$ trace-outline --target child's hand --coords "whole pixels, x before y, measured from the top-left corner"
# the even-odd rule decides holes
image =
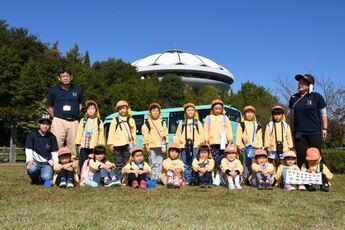
[[[34,163],[32,159],[30,162],[29,160],[26,164],[26,168],[29,169],[31,168],[33,163]]]
[[[70,172],[73,171],[73,167],[71,166],[72,167],[68,167],[66,170]]]
[[[261,172],[263,174],[266,176],[267,176],[267,170],[266,169],[262,169]]]
[[[201,170],[199,173],[199,176],[203,176],[204,174]]]
[[[235,171],[231,171],[230,174],[232,178],[233,176],[233,178],[237,176],[237,172]]]

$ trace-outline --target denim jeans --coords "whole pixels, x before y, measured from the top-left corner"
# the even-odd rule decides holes
[[[116,167],[115,169],[115,173],[117,178],[122,179],[122,170],[123,168],[127,163],[130,157],[129,149],[129,145],[126,145],[122,146],[114,147],[115,162]]]
[[[38,184],[46,182],[44,181],[48,181],[52,180],[53,174],[53,168],[48,163],[44,163],[36,162],[32,164],[32,166],[28,169],[27,170],[27,174],[30,176],[32,185],[33,184]]]
[[[182,149],[181,154],[181,159],[183,162],[185,166],[185,170],[184,175],[186,183],[191,184],[189,183],[194,183],[193,178],[191,175],[192,173],[192,162],[195,157],[196,159],[197,153],[197,149],[193,148],[193,151],[192,156],[187,156],[186,150],[184,149]]]
[[[104,169],[100,169],[100,170],[94,173],[93,180],[95,182],[100,186],[104,185],[104,178],[107,177],[110,179],[113,177],[115,177],[115,173],[114,170],[110,170],[108,173],[108,171]]]
[[[199,173],[196,173],[197,183],[200,185],[206,184],[207,185],[211,185],[212,183],[212,174],[211,172],[207,172],[202,176],[200,176]]]
[[[150,150],[149,163],[151,167],[152,171],[151,176],[151,180],[155,181],[159,180],[159,176],[161,173],[162,169],[162,165],[163,157],[161,148],[151,148]]]

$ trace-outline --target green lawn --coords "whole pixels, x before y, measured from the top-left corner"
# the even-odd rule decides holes
[[[197,187],[190,187],[178,190],[169,190],[161,186],[154,190],[134,190],[128,187],[92,188],[78,187],[70,190],[30,185],[23,166],[0,165],[0,229],[22,228],[71,229],[91,228],[102,229],[122,229],[126,228],[155,229],[161,228],[172,229],[180,228],[197,229],[227,229],[231,228],[250,229],[254,228],[275,229],[295,229],[299,228],[316,229],[343,229],[345,222],[345,175],[336,175],[330,193],[318,192],[287,192],[276,189],[272,191],[259,191],[253,188],[246,187],[241,191],[230,191],[224,188],[215,188],[204,190]]]

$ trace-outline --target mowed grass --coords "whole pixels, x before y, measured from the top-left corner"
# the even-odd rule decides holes
[[[0,165],[0,229],[24,228],[31,229],[125,229],[129,228],[150,229],[175,229],[179,228],[196,229],[250,229],[254,228],[267,229],[344,229],[345,219],[345,175],[336,175],[332,184],[331,192],[288,192],[275,189],[271,191],[259,191],[255,188],[247,187],[240,191],[230,191],[224,188],[201,189],[197,187],[190,187],[178,190],[169,190],[162,186],[152,190],[135,190],[128,187],[94,188],[79,187],[72,189],[47,188],[29,184],[29,179],[25,174],[25,165]]]

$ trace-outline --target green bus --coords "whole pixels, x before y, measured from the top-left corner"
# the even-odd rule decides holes
[[[178,107],[174,108],[161,109],[162,119],[166,122],[169,132],[169,143],[173,142],[177,127],[180,121],[184,119],[184,111],[183,107]],[[136,141],[136,145],[143,147],[142,142],[142,137],[141,128],[147,119],[148,113],[150,111],[132,111],[132,118],[135,120],[137,132]],[[223,105],[227,115],[231,122],[234,139],[235,141],[236,136],[236,132],[237,126],[241,120],[242,115],[239,110],[229,105]],[[199,113],[200,121],[204,124],[206,116],[210,114],[211,105],[200,105],[195,107]],[[104,129],[107,138],[108,134],[109,128],[111,121],[117,117],[119,113],[115,113],[111,114],[105,118],[104,123]]]

